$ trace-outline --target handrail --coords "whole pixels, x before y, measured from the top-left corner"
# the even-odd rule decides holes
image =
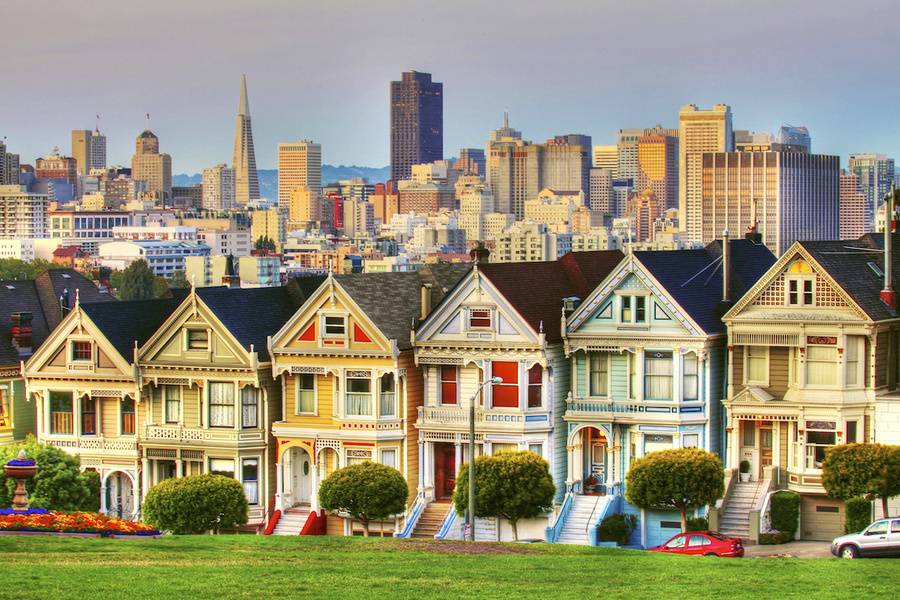
[[[269,521],[268,517],[271,512],[274,518],[275,497],[272,497],[266,507],[263,514],[261,522],[257,525],[256,532],[257,536],[259,534],[261,529],[268,530]],[[265,536],[271,534],[270,530],[268,533],[264,533]],[[280,517],[280,510],[279,515]]]
[[[273,512],[272,516],[266,524],[263,533],[263,535],[267,536],[272,534],[277,525],[277,524],[281,517],[283,511],[277,509]]]
[[[567,517],[573,505],[573,492],[568,492],[565,498],[555,521],[553,525],[546,528],[545,532],[546,538],[548,543],[555,543],[558,539]]]
[[[434,535],[435,539],[446,539],[453,525],[456,521],[458,517],[455,509],[452,504],[451,507],[447,514],[444,518],[438,532]]]
[[[596,500],[588,519],[584,531],[587,535],[588,530],[592,523],[594,514],[596,512],[597,508],[601,501],[606,496],[598,496],[598,499]]]
[[[424,510],[426,503],[422,496],[417,496],[416,500],[410,508],[406,517],[403,529],[399,532],[394,532],[394,537],[403,538],[408,538],[411,534],[421,514]]]
[[[327,531],[326,528],[327,513],[322,509],[320,512],[310,511],[306,521],[298,534],[302,536],[311,535],[325,535]]]

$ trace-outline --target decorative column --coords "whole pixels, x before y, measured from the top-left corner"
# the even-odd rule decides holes
[[[310,471],[311,477],[310,503],[311,511],[318,512],[319,508],[318,497],[319,473],[318,462]]]
[[[107,491],[109,483],[109,475],[103,477],[101,481],[100,496],[100,513],[107,514],[108,509],[106,500],[107,496]]]
[[[136,472],[131,478],[132,492],[132,518],[135,519],[139,516],[140,508],[140,490]]]
[[[425,449],[423,440],[420,438],[418,442],[418,492],[421,497],[424,493],[425,487]]]
[[[142,501],[145,498],[150,486],[150,461],[146,458],[141,458],[141,474],[142,484],[141,497]]]
[[[176,478],[184,478],[184,461],[180,459],[175,459],[176,474]]]
[[[275,463],[275,478],[276,486],[275,505],[275,509],[280,510],[284,510],[282,495],[283,497],[283,464],[280,460]]]
[[[462,446],[459,438],[457,438],[454,445],[455,447],[455,476],[458,476],[462,463],[463,459],[462,452]]]
[[[234,429],[238,432],[241,428],[242,406],[241,392],[241,388],[238,382],[234,382],[234,387],[235,392],[234,401]]]

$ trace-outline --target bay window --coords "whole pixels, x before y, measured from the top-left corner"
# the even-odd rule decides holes
[[[248,386],[241,389],[241,424],[242,428],[256,428],[258,424],[259,391],[256,387]]]
[[[133,398],[126,396],[121,402],[120,406],[121,412],[121,431],[122,435],[134,435],[136,426],[135,417],[135,402]]]
[[[644,361],[645,373],[645,398],[652,400],[671,400],[673,391],[672,352],[646,352]]]
[[[384,465],[395,469],[398,467],[397,462],[397,449],[384,449],[380,451],[380,463]]]
[[[372,416],[372,387],[371,374],[367,371],[350,371],[347,373],[346,388],[346,407],[345,411],[348,416]]]
[[[673,447],[673,435],[651,434],[644,434],[644,443],[643,454],[670,449]]]
[[[163,387],[164,403],[164,419],[167,424],[177,424],[180,420],[180,408],[181,402],[180,393],[180,386],[168,385]]]
[[[82,429],[81,433],[84,435],[94,435],[97,433],[96,424],[96,406],[97,402],[95,398],[89,397],[83,397],[81,401],[82,405]]]
[[[310,373],[297,374],[297,384],[295,413],[299,415],[302,414],[315,414],[315,375]]]
[[[833,421],[806,421],[806,469],[821,469],[825,456],[826,450],[836,444],[836,423]]]
[[[492,376],[501,378],[503,382],[492,385],[492,406],[502,408],[519,408],[518,385],[518,362],[509,362],[493,361],[491,365]]]
[[[807,377],[807,385],[833,386],[837,385],[837,359],[838,357],[837,348],[832,346],[807,346],[806,351]]]
[[[698,359],[696,354],[690,353],[683,356],[683,365],[682,382],[683,392],[682,396],[684,401],[694,401],[698,399]]]
[[[51,420],[50,427],[51,434],[73,434],[73,397],[71,393],[55,392],[50,392],[49,396]]]
[[[392,417],[397,415],[397,407],[396,398],[395,381],[393,373],[388,373],[383,375],[380,379],[379,414],[380,417]]]
[[[255,505],[259,503],[259,460],[256,458],[243,458],[241,464],[241,476],[244,491],[248,504]]]
[[[210,382],[208,391],[209,411],[209,427],[234,428],[234,385],[230,383],[220,382]]]
[[[440,371],[440,381],[439,388],[440,404],[445,405],[458,405],[458,388],[459,368],[456,366],[443,365],[439,367]]]
[[[856,336],[854,337],[848,337],[845,350],[846,374],[845,381],[847,386],[857,386],[860,381],[860,359],[859,345],[860,338]]]
[[[608,396],[609,382],[609,355],[606,353],[592,353],[588,355],[589,357],[589,395],[593,397],[604,397]]]
[[[747,384],[752,384],[768,386],[768,347],[764,346],[746,346],[746,373],[745,378]]]
[[[209,473],[213,475],[219,475],[235,479],[235,461],[231,459],[209,458]]]
[[[543,368],[538,363],[528,370],[527,408],[540,408],[542,405],[542,386]]]

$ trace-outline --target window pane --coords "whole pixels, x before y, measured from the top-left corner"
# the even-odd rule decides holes
[[[381,450],[381,463],[386,466],[393,468],[397,468],[396,451],[392,449],[390,450]]]
[[[258,459],[243,459],[242,464],[242,481],[247,502],[252,505],[257,504],[259,500]]]
[[[121,409],[122,422],[121,427],[123,435],[133,435],[135,432],[135,408],[134,399],[127,397],[122,400]]]
[[[230,383],[214,382],[209,384],[209,424],[213,427],[234,427],[234,385]]]
[[[635,320],[637,322],[642,323],[646,321],[646,297],[642,296],[636,296],[635,299],[636,303]]]
[[[180,419],[180,388],[177,386],[166,385],[163,389],[165,408],[165,421],[168,423],[177,423]]]
[[[249,386],[241,389],[242,407],[242,427],[247,428],[253,428],[257,427],[258,421],[258,389]]]
[[[589,355],[590,381],[590,388],[589,392],[591,396],[608,396],[608,355],[604,353],[594,353]]]
[[[828,346],[808,346],[806,351],[807,367],[807,382],[812,385],[836,385],[837,381],[837,348]]]
[[[315,374],[299,374],[297,381],[298,388],[297,391],[297,404],[296,413],[315,413]]]
[[[683,359],[683,400],[696,400],[698,397],[698,360],[696,354],[686,354]]]
[[[669,352],[656,352],[645,355],[645,395],[646,399],[668,400],[672,398],[672,354]]]
[[[235,472],[234,460],[230,459],[222,459],[210,458],[209,463],[209,469],[211,474],[221,475],[234,478]]]
[[[498,362],[492,362],[491,367],[493,376],[499,376],[503,381],[503,383],[495,384],[492,391],[493,407],[515,408],[519,406],[518,394],[518,362]]]
[[[441,404],[454,405],[458,403],[458,367],[454,366],[440,366],[440,400]]]
[[[529,383],[528,386],[528,408],[539,408],[542,404],[542,378],[543,370],[541,365],[535,365],[529,369],[528,374]]]

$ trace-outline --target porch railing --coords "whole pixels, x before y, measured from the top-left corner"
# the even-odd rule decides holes
[[[73,434],[73,420],[71,412],[51,412],[51,434]]]
[[[394,537],[403,538],[409,538],[427,504],[423,496],[419,495],[407,511],[405,516],[403,528],[398,532],[394,532]]]
[[[611,400],[604,398],[586,398],[574,397],[570,395],[567,399],[567,412],[595,414],[607,413],[612,414],[637,414],[648,415],[689,414],[693,413],[702,415],[705,411],[705,403],[696,401],[686,402],[663,401]]]
[[[568,493],[565,498],[559,512],[553,525],[546,528],[546,539],[548,543],[556,543],[562,531],[566,519],[573,505],[573,493]]]
[[[549,411],[507,411],[476,408],[475,418],[477,425],[482,425],[504,429],[522,429],[532,424],[539,427],[548,427],[550,423]],[[469,409],[455,406],[449,407],[445,406],[441,407],[426,406],[418,408],[418,420],[423,425],[455,426],[462,428],[468,426],[469,420]]]

